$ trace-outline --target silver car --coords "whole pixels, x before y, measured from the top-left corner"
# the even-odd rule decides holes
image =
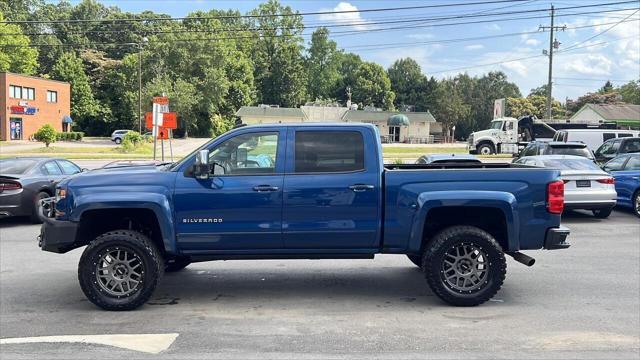
[[[115,142],[116,144],[120,144],[124,138],[124,137],[127,133],[131,131],[132,130],[115,130],[111,135],[111,141]]]
[[[595,217],[602,218],[608,217],[616,203],[617,194],[615,188],[614,178],[612,176],[601,169],[591,160],[584,157],[568,155],[544,155],[540,156],[526,156],[519,159],[513,163],[549,168],[555,168],[561,170],[561,178],[565,184],[565,209],[582,209],[591,210]]]

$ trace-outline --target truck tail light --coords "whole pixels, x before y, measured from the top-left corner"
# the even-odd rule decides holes
[[[547,185],[547,209],[549,213],[556,214],[562,214],[564,207],[564,182],[560,180],[552,182]]]
[[[611,178],[598,179],[597,182],[604,184],[615,184],[615,182],[614,178],[610,177]]]
[[[6,180],[0,182],[0,192],[7,190],[18,190],[22,188],[21,184],[17,182],[7,181]]]

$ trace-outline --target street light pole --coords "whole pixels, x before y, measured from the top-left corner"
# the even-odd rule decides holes
[[[143,134],[142,133],[142,123],[143,119],[142,115],[141,96],[141,75],[142,47],[142,43],[137,44],[139,48],[138,55],[138,106],[139,128],[139,133]]]

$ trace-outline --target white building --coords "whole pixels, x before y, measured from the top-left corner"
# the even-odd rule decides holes
[[[575,113],[569,120],[570,123],[580,123],[592,125],[614,122],[620,127],[629,127],[640,128],[640,105],[624,104],[585,104],[582,108]]]
[[[375,124],[378,128],[383,142],[428,143],[438,139],[442,134],[442,125],[436,121],[430,112],[403,112],[381,111],[351,110],[345,107],[333,106],[302,106],[298,108],[281,108],[276,106],[262,105],[260,106],[243,106],[234,114],[247,124],[279,123],[316,122],[359,122]]]

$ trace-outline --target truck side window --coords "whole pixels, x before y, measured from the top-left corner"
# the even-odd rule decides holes
[[[304,173],[344,172],[364,170],[364,142],[362,134],[356,131],[297,131],[295,137],[295,173]]]
[[[239,135],[227,140],[211,151],[209,158],[210,164],[215,164],[224,168],[224,175],[254,175],[271,174],[275,173],[278,138],[278,133],[272,132],[264,132],[260,133],[251,133]]]
[[[606,141],[613,138],[616,138],[616,134],[614,133],[603,133],[603,141]]]

